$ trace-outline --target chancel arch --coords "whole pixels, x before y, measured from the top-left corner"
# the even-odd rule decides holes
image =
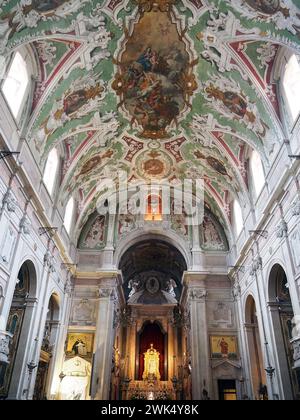
[[[178,398],[172,384],[172,378],[179,374],[179,364],[183,357],[183,337],[182,332],[172,321],[179,304],[182,291],[182,280],[183,274],[187,267],[184,257],[175,247],[158,237],[153,236],[130,247],[121,257],[119,268],[122,273],[124,294],[126,302],[126,309],[133,320],[126,330],[123,330],[125,344],[123,348],[125,364],[125,375],[133,379],[127,391],[121,396],[125,399],[130,399],[138,396],[148,399],[152,398],[159,399],[163,396],[173,399]]]

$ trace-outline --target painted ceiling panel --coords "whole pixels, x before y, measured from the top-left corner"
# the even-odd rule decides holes
[[[43,168],[51,148],[60,145],[65,154],[60,200],[63,205],[71,194],[76,194],[80,204],[79,227],[94,210],[98,196],[105,193],[100,184],[107,177],[117,178],[117,170],[123,170],[131,178],[145,181],[165,179],[171,180],[200,177],[205,179],[207,201],[221,217],[230,218],[229,205],[230,197],[243,196],[245,202],[249,200],[246,169],[247,146],[257,149],[265,165],[270,165],[276,148],[284,139],[276,96],[276,84],[272,77],[276,57],[281,47],[287,47],[300,53],[300,11],[296,1],[286,0],[181,0],[105,0],[7,0],[0,3],[0,52],[8,57],[16,48],[29,44],[37,57],[39,72],[27,136],[38,163]]]

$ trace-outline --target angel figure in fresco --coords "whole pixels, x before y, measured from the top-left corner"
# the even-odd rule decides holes
[[[73,118],[76,118],[84,115],[96,108],[97,103],[101,100],[105,89],[99,82],[95,84],[90,82],[86,84],[86,87],[82,88],[78,87],[80,82],[84,84],[83,80],[78,81],[73,91],[68,91],[63,98],[56,100],[49,115],[42,123],[35,135],[36,139],[41,143],[45,140],[45,138],[54,132],[54,131],[62,126]]]
[[[227,108],[234,114],[241,118],[244,118],[246,114],[251,122],[255,122],[256,117],[253,113],[248,111],[248,106],[246,100],[240,95],[234,92],[226,91],[224,92],[216,86],[211,85],[205,89],[209,97],[222,101],[226,108]]]

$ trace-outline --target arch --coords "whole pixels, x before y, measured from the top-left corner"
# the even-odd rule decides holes
[[[7,323],[6,330],[13,334],[13,338],[11,343],[9,356],[10,364],[7,366],[1,366],[0,379],[1,377],[0,390],[0,396],[3,398],[17,398],[21,384],[19,380],[25,367],[27,361],[26,357],[32,322],[35,310],[35,302],[37,291],[37,276],[34,263],[30,260],[26,260],[20,265],[13,297]]]
[[[245,308],[244,312],[245,316],[245,328],[248,351],[249,357],[251,378],[252,390],[252,394],[254,399],[267,399],[267,390],[266,383],[267,385],[266,374],[264,369],[262,348],[261,344],[259,328],[256,310],[256,302],[252,294],[249,294],[245,301]]]
[[[271,324],[278,364],[278,368],[280,372],[280,376],[282,384],[282,391],[285,399],[295,399],[298,393],[299,396],[299,385],[295,370],[293,368],[293,349],[290,341],[292,338],[292,330],[294,314],[290,296],[287,275],[285,270],[278,262],[271,267],[268,282],[269,307],[271,318]]]
[[[149,229],[149,231],[135,231],[130,233],[125,237],[120,240],[116,247],[114,257],[114,266],[119,267],[122,256],[131,248],[141,242],[149,240],[160,240],[172,246],[178,250],[183,257],[188,268],[191,267],[192,263],[190,250],[187,243],[178,235],[175,232],[169,231],[162,232],[160,231],[156,233]]]
[[[53,369],[53,355],[54,355],[57,342],[60,318],[60,300],[59,296],[55,291],[50,295],[44,327],[40,354],[35,383],[33,398],[35,400],[42,400],[47,398],[47,391],[49,387],[51,372]]]

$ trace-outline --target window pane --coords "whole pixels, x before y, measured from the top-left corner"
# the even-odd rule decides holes
[[[70,233],[72,223],[74,207],[74,202],[73,198],[71,198],[68,203],[66,207],[64,222],[65,227],[68,233]]]
[[[297,56],[293,55],[287,64],[284,76],[283,83],[284,88],[288,104],[293,120],[294,121],[296,120],[300,112],[300,65]]]
[[[48,157],[47,163],[46,165],[43,179],[46,186],[50,195],[52,195],[56,177],[57,173],[58,163],[58,157],[57,150],[53,149],[50,153]]]
[[[17,52],[14,58],[11,66],[8,73],[3,85],[3,93],[15,118],[16,118],[19,112],[29,83],[29,78],[26,63],[23,58],[21,54]]]
[[[243,220],[242,211],[240,205],[237,200],[235,200],[234,205],[234,218],[236,231],[237,237],[240,234],[243,228]]]
[[[257,197],[260,193],[265,183],[265,178],[262,164],[261,159],[259,155],[256,151],[253,151],[250,160],[250,165],[251,175],[253,182],[253,183],[255,190],[256,195]]]

